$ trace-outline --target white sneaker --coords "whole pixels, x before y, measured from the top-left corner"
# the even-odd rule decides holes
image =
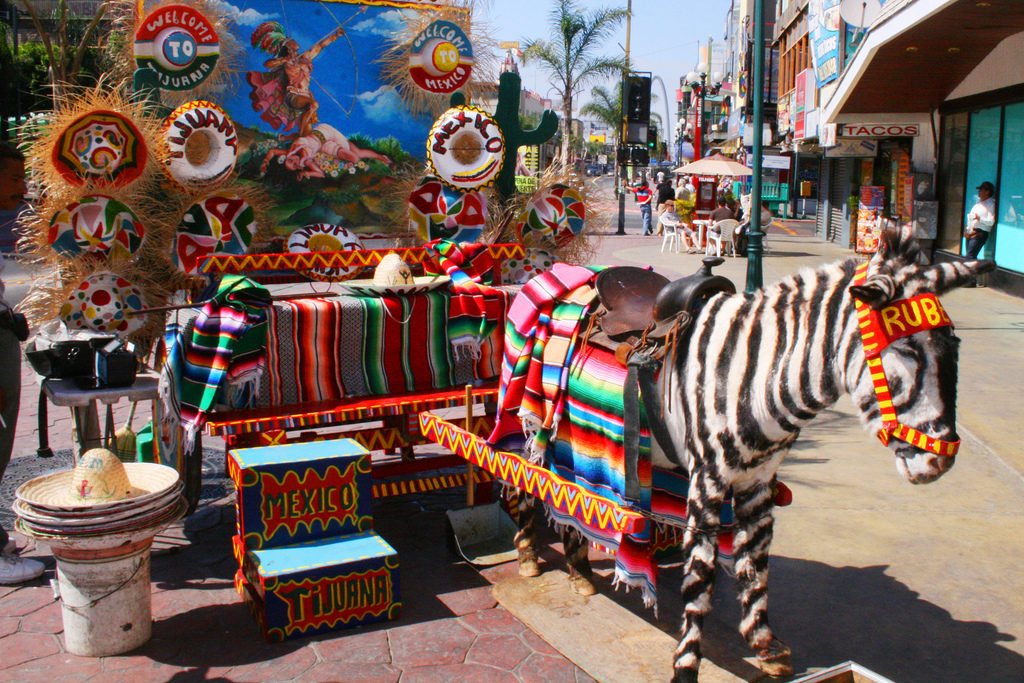
[[[39,577],[43,573],[45,568],[42,562],[5,553],[0,555],[0,583],[5,585],[22,583]]]

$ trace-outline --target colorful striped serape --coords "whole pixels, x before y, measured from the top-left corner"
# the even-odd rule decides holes
[[[575,301],[555,315],[555,303],[577,289],[589,284],[599,269],[587,268],[556,263],[552,270],[530,280],[511,303],[506,324],[497,422],[488,442],[502,450],[525,453],[533,462],[544,463],[546,446],[561,414],[561,403],[567,377],[565,360],[569,357],[579,331],[579,325],[594,294],[590,288],[577,293]]]
[[[182,446],[186,453],[192,450],[196,434],[205,422],[206,414],[220,401],[240,408],[252,404],[264,366],[266,307],[269,303],[269,294],[263,287],[243,277],[227,275],[222,280],[212,298],[206,302],[195,321],[191,336],[187,341],[180,330],[172,329],[166,340],[167,344],[165,408],[179,416],[182,433]],[[173,387],[175,401],[170,399],[169,388]]]
[[[424,264],[425,272],[443,272],[451,278],[452,300],[448,325],[448,335],[456,360],[467,354],[474,360],[486,360],[489,352],[501,339],[501,332],[494,334],[500,322],[505,320],[508,303],[508,294],[490,285],[493,281],[495,263],[486,244],[461,244],[446,240],[435,240],[427,243],[424,247],[435,256]],[[495,376],[497,368],[480,367],[481,372],[496,371],[486,376]]]
[[[488,441],[498,449],[525,452],[531,460],[545,464],[562,477],[623,506],[641,510],[653,519],[644,532],[628,535],[585,526],[578,520],[555,510],[549,511],[555,522],[574,525],[592,541],[616,553],[615,583],[641,589],[646,606],[656,603],[656,555],[679,541],[686,522],[687,477],[674,471],[654,470],[650,464],[651,437],[641,403],[640,460],[638,470],[642,499],[634,505],[624,501],[623,399],[626,371],[609,351],[591,346],[577,347],[593,295],[587,284],[596,271],[557,263],[552,271],[530,281],[511,305],[507,325],[497,423]],[[731,537],[723,533],[720,548],[731,551]],[[731,524],[731,509],[722,509],[722,524]]]
[[[304,299],[276,302],[270,313],[267,352],[269,373],[260,395],[260,405],[285,405],[349,397],[446,388],[453,385],[454,372],[447,334],[450,298],[446,292],[429,292],[415,295],[396,297],[340,297],[329,299]]]

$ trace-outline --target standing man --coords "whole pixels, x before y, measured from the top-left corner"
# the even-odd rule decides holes
[[[4,298],[4,285],[2,277],[3,261],[0,259],[0,480],[9,462],[12,452],[20,400],[21,382],[21,352],[11,308]],[[27,191],[25,176],[24,156],[16,149],[5,143],[0,143],[0,210],[12,211],[18,207]],[[36,578],[43,573],[44,566],[41,562],[19,557],[13,553],[17,548],[5,529],[0,528],[0,584],[16,584]]]
[[[642,233],[645,236],[652,234],[652,200],[653,198],[651,190],[646,179],[642,179],[637,187],[629,188],[634,194],[640,209],[643,228]]]
[[[989,238],[989,234],[996,221],[995,212],[994,185],[986,180],[977,187],[979,200],[971,209],[968,215],[965,236],[967,240],[965,254],[967,259],[977,259],[983,247]]]

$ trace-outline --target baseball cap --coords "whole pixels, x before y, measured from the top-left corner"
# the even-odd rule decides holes
[[[993,194],[994,194],[995,190],[994,185],[988,181],[983,181],[976,189],[980,190],[984,189]]]

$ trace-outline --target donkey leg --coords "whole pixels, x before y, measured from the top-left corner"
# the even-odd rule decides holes
[[[717,557],[717,532],[720,522],[720,507],[725,492],[705,475],[691,478],[688,506],[687,528],[684,535],[683,546],[684,567],[682,593],[684,608],[682,623],[682,636],[674,654],[674,670],[673,683],[696,683],[701,659],[701,639],[703,622],[711,607]]]
[[[561,536],[566,559],[569,569],[569,576],[572,588],[577,593],[584,596],[591,596],[597,592],[592,580],[593,573],[589,562],[587,541],[584,535],[578,530],[570,525],[565,525],[562,530]]]
[[[513,541],[518,553],[519,575],[525,577],[536,577],[541,573],[537,558],[537,550],[535,522],[536,510],[536,499],[522,491],[518,491],[518,518],[517,523],[518,529]]]
[[[774,482],[753,483],[742,490],[734,490],[734,509],[736,520],[734,543],[735,566],[742,611],[740,632],[757,656],[759,669],[772,676],[789,676],[793,671],[790,659],[791,651],[787,646],[775,637],[767,618],[769,549],[773,534],[773,514]]]

